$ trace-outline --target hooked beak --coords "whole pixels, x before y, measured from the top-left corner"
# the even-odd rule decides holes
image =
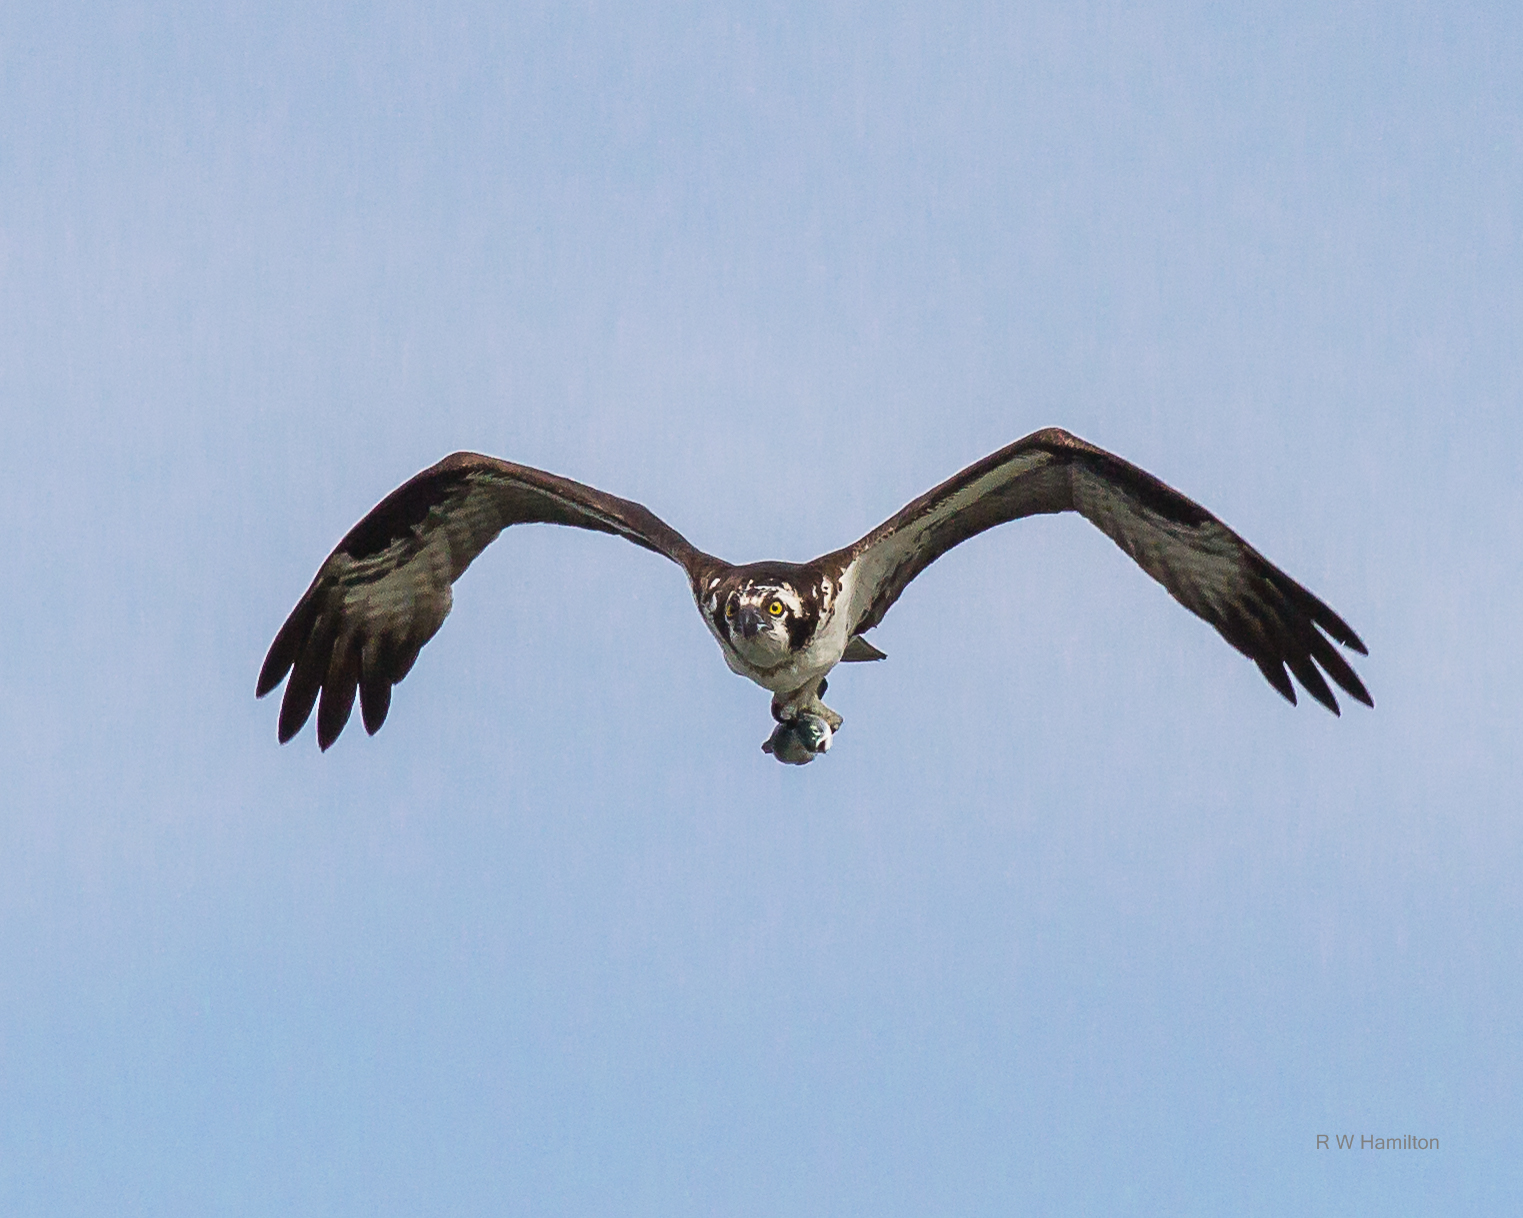
[[[747,640],[755,638],[762,626],[763,618],[759,610],[752,606],[746,606],[739,611],[736,621],[741,636]]]

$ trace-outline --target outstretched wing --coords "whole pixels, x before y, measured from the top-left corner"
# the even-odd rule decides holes
[[[1211,513],[1145,471],[1062,430],[1052,427],[1035,433],[981,460],[917,499],[852,546],[826,558],[841,568],[850,588],[854,635],[877,625],[911,580],[950,548],[997,524],[1037,514],[1077,511],[1102,530],[1180,603],[1213,626],[1231,645],[1254,661],[1275,689],[1294,705],[1297,699],[1286,666],[1311,695],[1337,715],[1339,705],[1317,665],[1356,700],[1373,707],[1372,699],[1357,675],[1324,635],[1362,655],[1368,651],[1353,630],[1327,605],[1273,565]]]
[[[693,581],[715,563],[644,507],[547,472],[472,453],[455,453],[414,477],[387,496],[341,540],[275,637],[260,672],[256,694],[262,698],[291,673],[280,711],[278,735],[283,744],[303,727],[320,695],[317,739],[325,750],[345,727],[358,690],[366,730],[373,735],[387,718],[392,686],[402,680],[452,608],[452,584],[506,526],[524,523],[555,523],[615,534],[678,562]]]

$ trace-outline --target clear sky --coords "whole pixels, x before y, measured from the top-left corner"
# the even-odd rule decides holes
[[[0,1212],[9,1215],[437,1215],[1502,1214],[1521,1203],[1523,583],[1523,11],[1513,4],[695,3],[6,3],[0,7],[0,508],[9,537],[0,606]],[[397,693],[384,731],[276,746],[276,702],[252,697],[263,650],[332,545],[385,491],[454,448],[476,448],[642,500],[703,548],[735,560],[804,559],[852,540],[957,468],[1049,423],[1122,453],[1206,504],[1342,613],[1365,639],[1375,710],[1286,706],[1253,668],[1076,517],[1021,522],[960,547],[916,582],[872,638],[890,659],[837,672],[829,701],[847,720],[827,759],[793,770],[765,758],[767,694],[727,672],[674,566],[615,539],[556,528],[513,529],[456,585],[457,610]],[[1317,1134],[1437,1137],[1436,1152],[1318,1151]]]

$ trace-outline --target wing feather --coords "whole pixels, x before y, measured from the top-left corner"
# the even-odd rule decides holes
[[[302,729],[317,702],[319,747],[327,749],[347,724],[358,692],[366,731],[376,733],[388,714],[392,686],[406,677],[420,650],[442,625],[452,606],[451,586],[505,527],[526,523],[555,523],[617,535],[677,562],[694,582],[716,563],[641,505],[552,474],[473,453],[455,453],[394,490],[346,534],[328,558],[275,637],[260,672],[256,692],[262,698],[289,676],[279,718],[278,737],[283,744]]]
[[[820,561],[838,568],[851,592],[853,635],[876,626],[913,578],[949,549],[995,525],[1032,515],[1076,511],[1097,526],[1180,603],[1214,627],[1231,645],[1254,661],[1272,686],[1292,703],[1297,700],[1286,667],[1315,699],[1337,715],[1338,703],[1322,673],[1358,701],[1374,706],[1366,687],[1327,638],[1360,654],[1368,654],[1357,634],[1327,605],[1271,563],[1209,511],[1145,471],[1062,430],[1051,428],[1034,433],[978,462],[918,498],[852,546]]]

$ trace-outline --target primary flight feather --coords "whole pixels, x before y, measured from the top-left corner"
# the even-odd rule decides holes
[[[453,584],[482,550],[511,524],[556,523],[615,534],[671,559],[685,570],[697,607],[731,669],[771,691],[775,730],[763,747],[782,761],[802,765],[828,749],[842,718],[820,701],[835,664],[884,658],[862,635],[877,625],[913,578],[949,549],[996,525],[1031,515],[1076,511],[1097,526],[1175,598],[1254,662],[1274,688],[1295,704],[1294,676],[1311,696],[1337,715],[1339,706],[1326,677],[1356,700],[1373,707],[1369,692],[1333,643],[1367,655],[1356,633],[1327,605],[1267,560],[1208,511],[1143,470],[1058,428],[1049,427],[1001,449],[924,494],[854,544],[802,564],[771,562],[735,565],[700,551],[644,506],[540,470],[473,453],[454,453],[393,491],[341,539],[275,637],[258,677],[261,698],[289,676],[278,720],[281,743],[298,733],[317,705],[319,745],[325,750],[342,732],[358,695],[367,732],[375,733],[387,717],[392,687],[403,679],[451,609]]]

